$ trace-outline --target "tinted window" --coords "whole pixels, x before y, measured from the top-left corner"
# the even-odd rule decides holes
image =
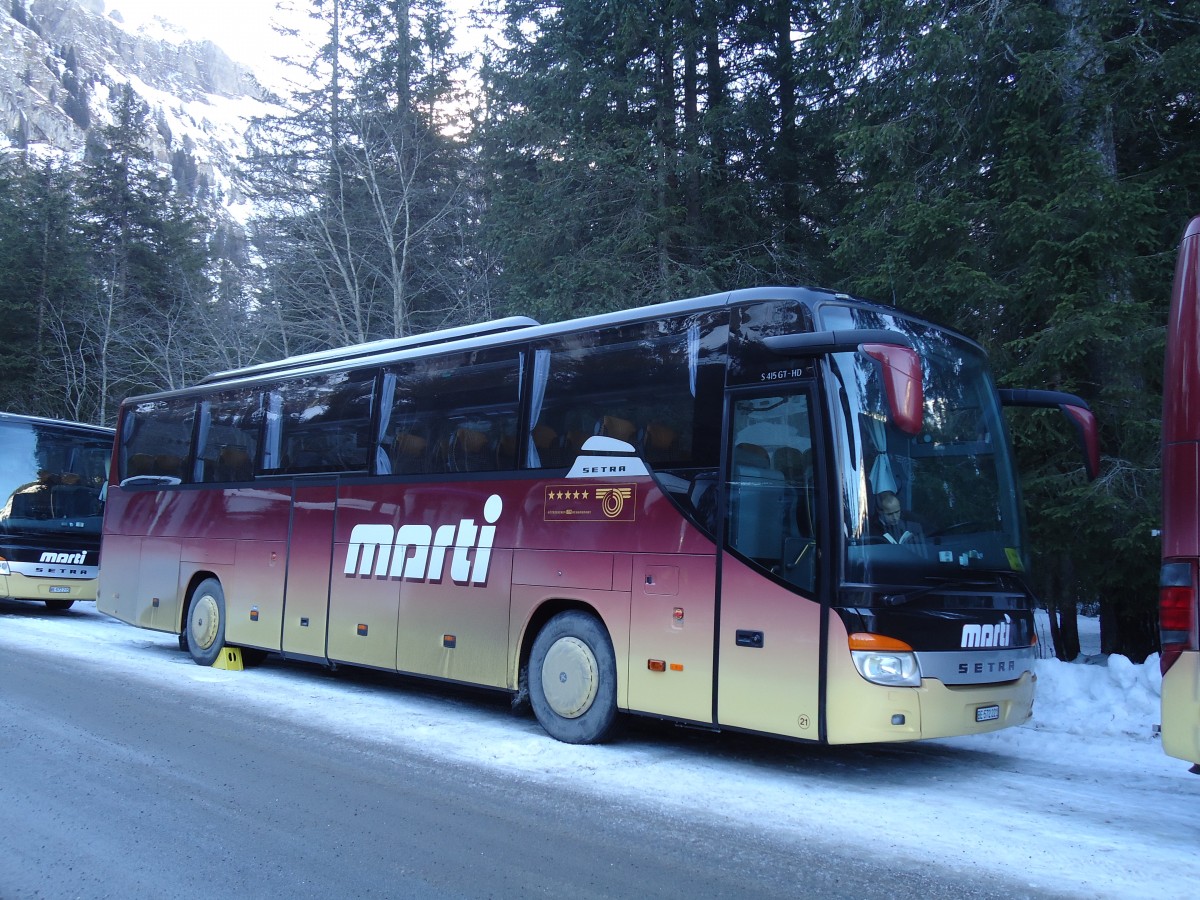
[[[358,371],[300,378],[284,382],[270,391],[268,398],[268,430],[262,470],[268,473],[329,473],[366,471],[369,466],[371,443],[371,424],[375,384],[374,372]]]
[[[567,336],[542,345],[534,354],[533,426],[530,435],[529,467],[552,468],[570,466],[585,440],[596,434],[616,438],[632,444],[655,470],[665,471],[717,465],[720,410],[719,396],[704,409],[698,400],[706,394],[701,386],[708,378],[707,344],[724,344],[723,328],[709,321],[686,318],[619,327]],[[723,334],[714,343],[713,336],[718,329]]]
[[[0,422],[0,523],[0,531],[5,533],[100,534],[101,492],[105,482],[112,441],[103,435],[64,430],[33,423]]]
[[[120,480],[144,476],[171,479],[177,482],[189,481],[192,470],[191,444],[196,409],[195,400],[146,400],[127,408],[122,419],[120,439]]]
[[[195,480],[210,483],[246,481],[252,479],[258,450],[262,419],[262,396],[258,391],[240,392],[223,392],[201,403],[201,418],[198,439],[199,452],[195,472]]]
[[[452,472],[477,472],[511,468],[516,465],[518,446],[517,431],[521,361],[516,349],[499,349],[425,359],[389,369],[382,378],[384,413],[381,417],[376,470],[382,474],[426,474]]]

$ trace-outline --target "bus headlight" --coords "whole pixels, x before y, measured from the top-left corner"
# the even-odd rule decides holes
[[[8,561],[4,558],[0,556],[0,575],[9,576],[11,573]]]
[[[854,663],[861,676],[868,681],[885,686],[921,686],[920,669],[914,652],[908,644],[897,639],[869,633],[856,633],[849,636],[849,645]]]
[[[921,682],[920,673],[914,653],[885,653],[870,651],[852,651],[852,656],[859,672],[867,681],[888,686],[919,686]]]

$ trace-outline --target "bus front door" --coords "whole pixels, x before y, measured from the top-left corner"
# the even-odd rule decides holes
[[[723,544],[721,563],[717,693],[718,725],[811,740],[819,739],[820,605],[817,600],[818,543],[813,452],[813,394],[806,389],[732,394],[729,399],[730,441],[725,470]]]

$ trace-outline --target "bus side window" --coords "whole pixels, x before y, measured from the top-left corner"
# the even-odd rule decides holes
[[[817,522],[811,462],[812,432],[808,394],[802,391],[791,395],[755,397],[735,402],[731,430],[734,438],[727,489],[728,546],[756,565],[810,592],[816,589]]]
[[[429,446],[429,441],[427,437],[413,431],[401,431],[396,433],[392,440],[391,451],[391,472],[397,474],[424,474],[427,470],[427,453]]]
[[[533,350],[533,377],[528,465],[532,468],[570,467],[588,437],[602,435],[626,442],[638,450],[649,463],[685,469],[692,465],[699,375],[699,325],[685,317],[650,323],[636,323],[563,336]]]
[[[519,403],[520,357],[516,348],[483,351],[475,351],[423,360],[418,364],[399,364],[384,372],[385,398],[391,397],[390,409],[381,410],[381,446],[388,448],[391,475],[489,472],[516,465],[516,433]]]
[[[178,482],[190,480],[192,454],[190,440],[197,409],[195,401],[188,399],[171,401],[157,400],[136,404],[125,413],[121,424],[120,453],[121,480],[143,476],[157,476]]]
[[[253,479],[255,459],[260,439],[262,396],[259,391],[225,391],[213,396],[201,404],[200,442],[198,448],[195,480],[210,483],[246,482]]]
[[[275,389],[280,399],[270,403],[280,409],[278,443],[280,454],[274,471],[298,474],[317,474],[368,471],[373,459],[370,431],[375,394],[375,372],[371,370],[353,370],[284,381]],[[270,435],[272,447],[276,437]]]
[[[655,421],[648,423],[643,431],[642,442],[644,454],[648,462],[652,463],[664,461],[670,459],[672,453],[677,447],[679,435],[676,430],[660,422]]]

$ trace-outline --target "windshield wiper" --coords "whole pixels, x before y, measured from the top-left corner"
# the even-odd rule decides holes
[[[998,582],[1006,589],[1012,589],[1006,583],[1006,578],[1011,573],[998,571],[977,570],[978,576],[989,575],[993,577],[988,580],[982,580],[978,577],[970,578],[947,578],[930,585],[902,593],[884,595],[882,601],[885,606],[897,606],[909,603],[918,598],[940,590],[958,588],[976,587],[981,588],[991,587]],[[1023,592],[1028,593],[1022,583],[1018,581],[1018,585]]]

